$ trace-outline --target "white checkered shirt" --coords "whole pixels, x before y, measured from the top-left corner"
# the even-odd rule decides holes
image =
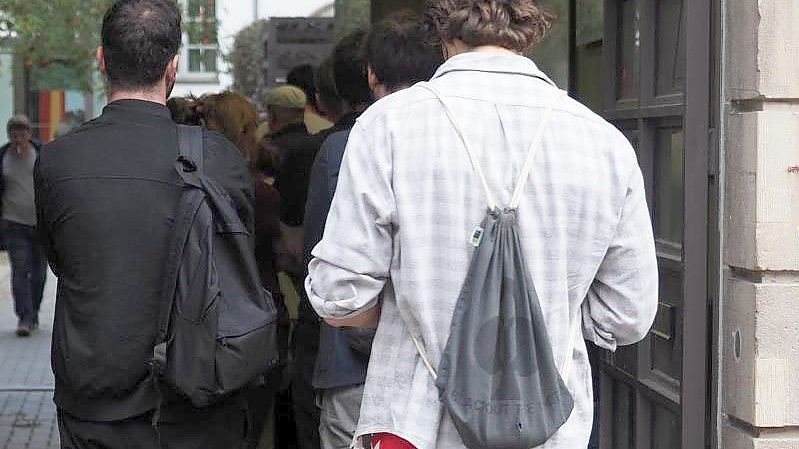
[[[439,404],[437,390],[412,341],[411,331],[420,336],[434,364],[438,363],[450,331],[453,310],[465,278],[473,249],[469,240],[486,211],[486,199],[462,144],[438,100],[427,90],[417,86],[392,95],[376,103],[358,120],[348,143],[335,196],[322,242],[315,248],[305,289],[321,317],[347,318],[374,307],[381,299],[382,312],[368,373],[357,435],[385,432],[400,436],[421,449],[464,447],[451,420]],[[584,342],[580,338],[571,354],[567,354],[570,317],[581,312],[583,337],[611,350],[643,339],[651,325],[657,308],[658,276],[654,242],[642,176],[633,148],[618,130],[577,102],[567,98],[554,109],[518,212],[521,243],[531,277],[539,296],[558,365],[570,356],[574,364],[567,382],[576,404],[571,418],[543,448],[586,448],[593,416],[591,374]],[[431,82],[447,98],[481,162],[490,187],[499,204],[508,204],[538,122],[556,90],[551,81],[527,58],[506,54],[468,53],[448,59]]]

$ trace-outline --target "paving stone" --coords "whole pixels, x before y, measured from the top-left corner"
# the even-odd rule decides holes
[[[51,276],[48,280],[40,318],[43,326],[29,338],[20,338],[15,335],[16,321],[10,287],[10,272],[6,253],[0,253],[0,449],[47,449],[60,447],[58,435],[55,406],[52,401],[52,391],[54,380],[50,365],[51,332],[54,308],[56,280]]]

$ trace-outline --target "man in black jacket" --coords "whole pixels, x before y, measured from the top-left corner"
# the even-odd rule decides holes
[[[19,320],[16,333],[20,337],[28,337],[39,325],[39,311],[47,275],[47,261],[35,229],[36,223],[36,211],[34,199],[34,190],[33,169],[41,145],[33,140],[31,124],[28,118],[23,116],[15,116],[10,119],[7,125],[9,143],[0,148],[0,205],[4,243],[9,253],[11,265],[12,289],[16,314]]]
[[[164,391],[165,400],[157,429],[152,423],[157,403],[157,387],[149,378],[149,362],[156,337],[167,248],[182,187],[174,166],[178,152],[177,129],[165,104],[175,80],[182,32],[180,12],[174,0],[120,0],[105,14],[98,60],[109,84],[109,102],[101,116],[42,149],[36,172],[36,193],[39,225],[53,270],[59,278],[52,355],[56,381],[55,392],[62,446],[69,449],[102,448],[239,448],[246,437],[245,410],[236,396],[205,409],[196,409],[169,389]],[[253,183],[244,157],[235,146],[218,133],[207,132],[204,147],[204,171],[224,189],[251,233],[253,228]]]

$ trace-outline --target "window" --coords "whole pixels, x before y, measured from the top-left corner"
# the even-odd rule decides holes
[[[218,71],[219,48],[217,34],[216,0],[185,0],[184,21],[184,47],[181,66],[182,74],[192,77],[211,78],[216,78]]]

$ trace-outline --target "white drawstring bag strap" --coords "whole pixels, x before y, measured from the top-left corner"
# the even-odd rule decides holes
[[[542,143],[544,133],[551,119],[554,108],[567,96],[567,92],[558,90],[553,99],[546,108],[529,148],[520,176],[508,207],[513,210],[518,209],[533,167],[537,153]],[[442,105],[448,117],[465,148],[472,166],[484,190],[489,209],[493,210],[497,208],[498,204],[491,192],[477,155],[473,150],[451,108],[441,93],[429,81],[417,84],[432,93]],[[565,356],[560,370],[562,379],[568,381],[573,364],[573,354],[578,334],[580,319],[580,308],[578,307],[575,317],[570,320],[568,340]],[[437,381],[437,373],[426,349],[419,336],[412,332],[412,339],[425,366],[433,379]]]
[[[484,190],[489,209],[494,210],[498,205],[494,197],[489,188],[487,181],[476,153],[472,150],[471,146],[466,138],[460,125],[449,106],[437,89],[427,82],[417,84],[422,87],[431,92],[441,103],[448,117],[465,148],[470,161],[475,172]]]
[[[555,97],[547,107],[528,150],[526,159],[521,172],[520,177],[508,208],[513,209],[518,208],[538,151],[542,142],[544,132],[551,119],[554,107],[568,94],[564,91],[558,89]],[[452,109],[441,93],[430,82],[424,82],[417,85],[431,92],[441,103],[456,132],[463,143],[471,163],[484,189],[489,209],[493,210],[499,205],[491,192],[477,155],[466,138],[462,128],[454,115]]]

